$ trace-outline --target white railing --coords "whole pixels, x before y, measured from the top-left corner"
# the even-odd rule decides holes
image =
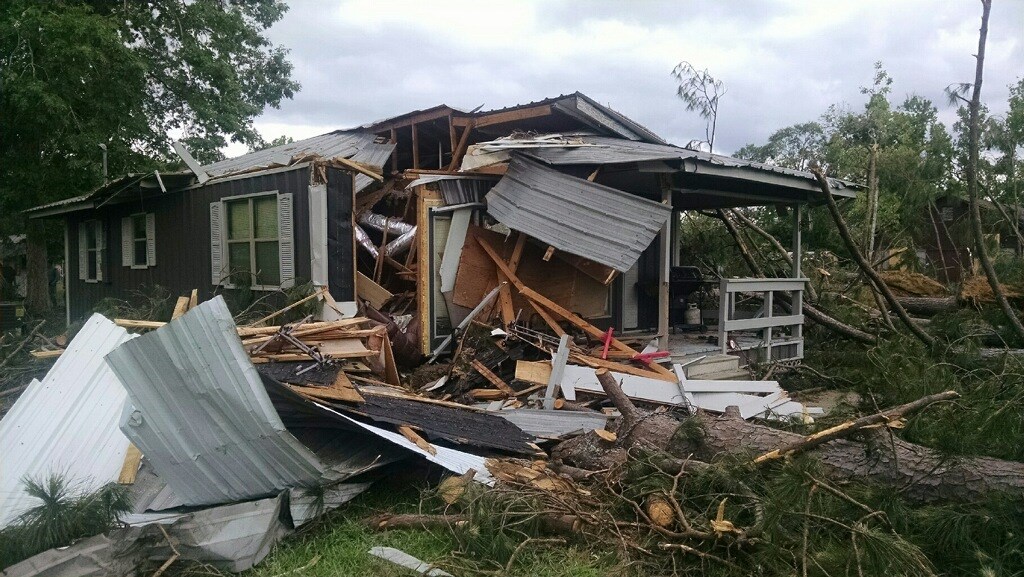
[[[723,352],[759,349],[758,361],[764,362],[802,359],[804,350],[802,331],[804,319],[802,311],[802,298],[806,279],[792,278],[724,278],[720,280],[719,343]],[[737,300],[745,295],[760,298],[761,306],[740,319],[737,314]],[[788,297],[779,301],[791,303],[787,314],[775,315],[777,293],[788,293]]]

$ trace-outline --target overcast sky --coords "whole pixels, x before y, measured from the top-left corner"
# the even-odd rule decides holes
[[[730,153],[749,142],[761,143],[777,128],[818,118],[832,103],[844,103],[859,110],[865,101],[858,88],[872,84],[874,61],[881,61],[894,79],[892,99],[898,102],[911,93],[933,100],[947,123],[955,116],[942,93],[947,84],[973,81],[981,6],[978,0],[807,0],[666,2],[644,1],[472,1],[290,0],[291,9],[269,32],[272,41],[288,48],[302,90],[278,109],[268,109],[255,123],[267,140],[284,134],[298,139],[444,103],[462,109],[505,107],[578,90],[640,122],[669,141],[681,145],[703,136],[704,122],[678,101],[670,71],[682,59],[709,70],[728,87],[720,106],[716,152]],[[1024,0],[995,0],[988,39],[983,99],[993,112],[1005,111],[1008,84],[1024,74]],[[245,152],[232,146],[229,155]]]

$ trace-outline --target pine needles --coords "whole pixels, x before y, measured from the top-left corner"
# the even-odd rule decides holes
[[[78,539],[104,533],[116,527],[120,517],[132,509],[127,488],[119,485],[108,485],[96,491],[82,494],[71,480],[60,474],[52,474],[44,479],[27,479],[23,481],[27,493],[38,500],[39,504],[25,512],[13,523],[0,532],[0,566],[5,567],[43,551],[57,547],[66,546]]]

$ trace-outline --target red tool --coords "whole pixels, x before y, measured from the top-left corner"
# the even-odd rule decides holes
[[[613,328],[609,327],[606,332],[604,339],[603,346],[603,350],[601,356],[602,360],[607,360],[607,356],[609,349],[613,336]]]

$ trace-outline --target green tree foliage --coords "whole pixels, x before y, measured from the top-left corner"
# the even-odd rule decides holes
[[[151,170],[169,161],[169,141],[174,137],[183,140],[200,161],[214,160],[229,140],[257,146],[263,143],[252,122],[264,109],[292,96],[300,86],[290,78],[292,69],[284,49],[271,43],[264,31],[283,16],[286,6],[280,0],[256,0],[247,2],[155,0],[125,2],[110,0],[71,0],[59,1],[7,0],[0,5],[0,161],[0,232],[23,232],[27,226],[20,212],[35,205],[80,194],[102,183],[101,143],[108,148],[110,175]]]
[[[891,99],[892,78],[877,62],[872,86],[860,89],[867,99],[860,111],[835,104],[817,120],[787,127],[774,132],[763,145],[749,144],[736,152],[739,157],[796,169],[806,169],[810,162],[817,161],[826,167],[830,175],[867,184],[871,148],[877,146],[877,176],[879,184],[878,234],[881,247],[903,245],[924,234],[931,221],[921,218],[935,199],[948,193],[955,184],[952,171],[954,143],[946,127],[938,118],[938,110],[930,100],[912,94],[895,106]],[[829,227],[812,227],[807,237],[811,246],[844,252]],[[846,207],[848,220],[854,229],[866,228],[866,195],[860,195],[864,197]],[[756,214],[767,228],[787,227],[789,222],[779,222],[773,211],[760,211]],[[816,210],[810,213],[810,222],[823,221],[828,218]]]

